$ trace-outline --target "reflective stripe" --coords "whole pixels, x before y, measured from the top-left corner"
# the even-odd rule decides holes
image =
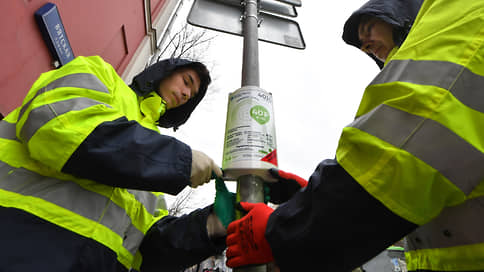
[[[403,60],[391,60],[369,85],[372,85],[398,81],[418,84],[423,85],[431,85],[446,89],[449,89],[458,73],[463,67],[454,63],[439,61],[425,61]]]
[[[410,250],[453,247],[480,243],[484,243],[484,197],[480,197],[467,200],[462,204],[457,206],[445,208],[438,217],[434,219],[430,222],[420,227],[414,232],[407,236],[408,249]]]
[[[83,97],[77,98],[61,101],[50,104],[44,105],[34,109],[30,112],[28,117],[21,130],[20,136],[23,141],[28,142],[31,138],[37,131],[39,129],[48,122],[58,116],[71,111],[81,110],[92,106],[102,104],[110,108],[110,106],[95,100]]]
[[[479,244],[475,244],[457,247],[453,247],[434,249],[423,249],[416,251],[405,252],[407,267],[407,271],[429,271],[441,272],[445,271],[454,272],[480,272],[484,271],[484,243]]]
[[[129,189],[128,192],[134,196],[136,200],[140,202],[145,208],[147,212],[154,216],[156,209],[158,198],[156,195],[148,191],[144,191]],[[130,225],[126,233],[126,238],[123,243],[123,246],[131,252],[134,256],[140,245],[140,241],[144,238],[144,234],[132,225]]]
[[[484,77],[474,73],[465,67],[454,63],[442,61],[425,61],[403,60],[391,60],[370,84],[372,85],[398,81],[402,82],[406,82],[423,85],[430,85],[442,88],[448,90],[461,102],[471,108],[484,113]]]
[[[157,196],[150,192],[146,191],[132,190],[128,190],[128,192],[132,194],[135,198],[137,200],[141,203],[143,204],[143,205],[150,214],[153,215],[157,207],[156,208],[157,200]]]
[[[36,197],[57,205],[91,220],[99,223],[110,229],[122,238],[132,234],[129,241],[140,243],[143,235],[136,227],[132,225],[131,221],[125,210],[118,206],[105,196],[83,188],[78,184],[74,182],[43,176],[23,168],[14,168],[5,163],[0,161],[0,177],[9,177],[1,179],[0,188],[23,195]]]
[[[454,184],[467,195],[471,193],[476,186],[484,179],[484,154],[447,128],[435,121],[418,116],[381,104],[369,112],[356,119],[348,126],[357,128],[381,139],[412,154],[432,167],[437,170]]]
[[[77,73],[75,74],[70,74],[63,77],[55,80],[50,83],[45,87],[47,92],[55,88],[66,87],[72,87],[88,89],[94,90],[105,93],[109,94],[109,91],[102,81],[98,79],[96,75],[88,73]]]
[[[74,74],[71,74],[55,80],[50,83],[37,91],[34,97],[25,104],[20,111],[19,116],[19,121],[25,112],[28,108],[32,101],[39,95],[51,90],[62,87],[71,87],[88,89],[110,94],[109,91],[102,81],[97,78],[94,74],[84,73],[78,73]]]
[[[3,120],[0,120],[0,138],[2,138],[10,140],[18,140],[16,137],[16,124],[10,123]]]
[[[135,255],[140,245],[143,238],[144,238],[144,234],[140,231],[134,226],[132,225],[131,224],[128,228],[124,238],[123,245],[123,247],[127,249],[132,255]]]

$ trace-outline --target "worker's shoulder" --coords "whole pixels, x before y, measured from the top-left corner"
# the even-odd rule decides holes
[[[112,65],[99,56],[95,55],[96,56],[79,56],[74,59],[63,67],[65,74],[80,73],[88,73],[96,75],[104,84],[109,85],[115,84],[115,82],[122,80],[115,70]]]
[[[108,89],[118,84],[122,80],[113,67],[100,56],[78,56],[61,67],[41,74],[32,86],[32,90],[35,91],[48,84],[64,77],[79,74],[92,74],[108,87]]]
[[[101,67],[111,69],[113,69],[112,65],[106,61],[101,57],[97,55],[93,55],[95,56],[79,56],[75,58],[65,66],[80,66],[97,67]]]

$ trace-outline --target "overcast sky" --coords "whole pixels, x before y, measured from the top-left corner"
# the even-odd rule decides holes
[[[276,128],[277,149],[279,168],[308,179],[319,162],[328,158],[334,158],[340,134],[343,128],[353,120],[365,88],[377,74],[379,70],[373,60],[357,49],[344,43],[341,37],[344,23],[351,13],[366,2],[362,0],[333,1],[303,0],[301,7],[297,8],[298,17],[292,19],[299,23],[307,49],[301,50],[259,41],[260,88],[272,93]],[[215,63],[211,72],[215,80],[205,98],[194,112],[188,122],[175,133],[162,130],[162,133],[173,135],[195,149],[203,151],[211,157],[221,166],[224,142],[225,123],[229,93],[241,88],[242,51],[243,39],[238,36],[213,31],[209,31],[216,36],[206,54]],[[213,182],[196,189],[196,193],[203,203],[211,203],[213,199]],[[184,21],[192,2],[186,0],[180,18]]]

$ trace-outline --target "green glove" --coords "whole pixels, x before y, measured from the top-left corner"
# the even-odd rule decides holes
[[[236,194],[229,191],[228,190],[224,182],[220,177],[215,178],[216,189],[216,193],[214,205],[214,209],[215,213],[225,228],[233,221],[235,220],[235,210]]]

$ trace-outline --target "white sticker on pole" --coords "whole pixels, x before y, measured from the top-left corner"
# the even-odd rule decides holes
[[[268,168],[277,167],[277,154],[274,118],[272,100],[272,94],[256,86],[244,86],[229,95],[224,146],[223,161],[222,165],[226,178],[235,180],[242,175],[252,174],[257,175],[267,181],[274,180],[267,172]]]

